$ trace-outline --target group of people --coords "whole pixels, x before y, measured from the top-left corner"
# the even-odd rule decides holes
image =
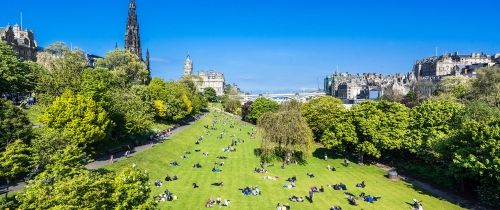
[[[289,200],[293,202],[304,202],[304,198],[302,197],[301,197],[295,195],[291,195],[293,196],[289,197]]]
[[[162,202],[169,201],[173,201],[177,200],[177,196],[175,195],[167,189],[163,193],[155,197],[158,200]]]
[[[335,190],[345,190],[343,191],[347,190],[347,186],[343,183],[341,182],[338,184],[331,185],[331,187]]]
[[[287,181],[290,182],[286,184],[282,187],[287,188],[292,188],[296,187],[296,183],[295,183],[297,180],[296,176],[294,176],[287,179]]]
[[[224,206],[229,206],[231,201],[227,199],[224,199],[224,201],[221,200],[223,200],[220,196],[218,197],[214,200],[215,199],[211,198],[206,202],[205,207],[208,208],[209,208],[215,205]]]
[[[261,192],[258,186],[254,186],[256,187],[246,187],[242,189],[242,194],[247,196],[250,195],[255,195],[253,196],[261,195]]]
[[[165,181],[169,182],[170,181],[174,181],[178,180],[178,178],[175,174],[173,177],[171,177],[168,175],[166,175],[165,180]]]

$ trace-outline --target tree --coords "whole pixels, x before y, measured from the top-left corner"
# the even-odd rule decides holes
[[[260,117],[260,116],[267,112],[276,112],[279,108],[279,104],[273,100],[262,97],[259,97],[254,101],[250,107],[250,109],[247,119],[251,122],[255,124]]]
[[[309,126],[313,132],[316,140],[320,140],[324,132],[328,129],[334,124],[345,120],[345,116],[347,111],[344,107],[341,100],[330,96],[322,96],[310,100],[302,105],[301,111]]]
[[[16,107],[9,101],[0,98],[0,151],[2,150],[14,140],[19,139],[23,140],[24,142],[28,142],[32,137],[32,126],[29,120],[24,112],[20,109]]]
[[[306,120],[302,117],[300,110],[286,109],[275,113],[269,112],[264,113],[259,119],[257,125],[258,130],[262,137],[261,148],[263,160],[270,160],[270,158],[276,155],[276,150],[284,152],[282,157],[279,153],[278,155],[285,160],[291,157],[294,153],[302,159],[303,159],[309,155],[311,151],[313,143],[313,135],[311,130],[308,126]]]
[[[483,102],[476,101],[467,104],[463,113],[457,119],[458,125],[456,135],[452,136],[447,149],[451,151],[450,155],[452,159],[450,166],[451,171],[454,175],[461,183],[474,181],[479,185],[477,189],[479,194],[479,198],[482,204],[492,207],[498,207],[499,190],[500,177],[497,175],[500,174],[500,109]]]
[[[124,90],[116,90],[112,91],[113,85],[113,76],[109,70],[101,67],[96,68],[90,68],[84,71],[82,76],[82,80],[80,90],[80,94],[87,96],[91,98],[95,101],[101,103],[104,107],[109,106],[109,101],[111,98],[111,92],[121,92]]]
[[[158,78],[154,78],[150,83],[148,87],[149,94],[151,98],[153,104],[156,111],[156,117],[167,120],[171,120],[176,121],[184,118],[189,115],[193,113],[193,106],[192,102],[189,98],[190,92],[185,86],[180,83],[176,82],[165,82]],[[162,108],[161,103],[164,103]]]
[[[409,110],[403,105],[395,102],[379,101],[367,101],[352,107],[353,119],[353,123],[356,128],[356,134],[358,137],[358,142],[356,148],[359,155],[359,159],[362,164],[365,154],[378,158],[381,156],[381,151],[384,150],[388,151],[395,150],[400,148],[406,134],[409,120]]]
[[[482,100],[492,105],[499,107],[500,105],[500,67],[487,67],[476,70],[477,78],[472,84],[471,98],[478,100]]]
[[[14,178],[21,173],[25,173],[29,171],[32,164],[32,160],[30,154],[30,150],[28,146],[21,140],[17,140],[10,144],[9,144],[4,152],[0,153],[0,177],[4,177],[9,185],[10,184],[10,180]]]
[[[4,42],[0,40],[0,93],[10,93],[27,92],[33,90],[34,86],[35,75],[30,65],[26,63],[19,61],[17,57],[13,51],[11,47]]]
[[[132,53],[127,50],[118,49],[113,51],[108,52],[104,59],[98,59],[97,66],[103,67],[109,69],[116,78],[117,84],[121,87],[129,87],[135,84],[145,84],[148,80],[148,71],[146,66],[137,55]]]
[[[80,92],[83,74],[87,67],[87,62],[84,53],[78,50],[74,50],[66,53],[48,64],[48,68],[42,70],[38,78],[36,89],[37,95],[41,103],[47,105],[51,103],[55,98],[61,95],[64,91],[69,90],[76,92]]]
[[[42,173],[37,175],[35,179],[28,182],[28,187],[22,192],[17,195],[20,204],[19,208],[24,209],[126,209],[150,209],[154,208],[154,203],[150,198],[151,189],[147,186],[149,179],[148,175],[143,171],[134,167],[132,169],[128,168],[117,173],[101,169],[89,171],[85,167],[85,155],[79,147],[74,144],[70,144],[63,149],[58,151],[50,157],[50,162]]]
[[[231,113],[239,115],[241,112],[241,103],[239,99],[235,98],[230,98],[232,99],[227,100],[223,105],[225,111]]]
[[[437,84],[436,95],[449,95],[455,98],[460,99],[465,99],[465,98],[470,91],[471,87],[471,79],[463,76],[449,76],[444,78]]]
[[[254,101],[249,101],[245,102],[242,106],[242,110],[241,114],[243,122],[244,121],[251,121],[248,118],[248,116],[250,112],[250,108],[253,102]]]
[[[135,94],[132,91],[124,90],[120,92],[115,91],[111,94],[110,105],[108,112],[111,118],[116,125],[113,130],[113,138],[118,139],[124,138],[128,136],[133,136],[146,134],[150,132],[150,128],[154,121],[154,111],[150,105],[145,101],[141,100],[139,96]]]
[[[212,102],[213,102],[217,101],[217,95],[215,89],[211,87],[207,87],[209,88],[205,88],[204,93],[205,98],[209,101]]]
[[[342,120],[339,120],[331,124],[327,130],[323,134],[320,141],[325,147],[330,149],[335,148],[339,149],[341,151],[345,151],[348,146],[351,146],[356,144],[358,140],[357,134],[356,133],[356,129],[352,121],[351,113],[347,112],[342,116]]]
[[[41,122],[44,123],[47,128],[56,130],[76,144],[83,147],[97,142],[102,141],[108,137],[113,123],[108,117],[108,113],[98,104],[90,98],[81,95],[75,94],[71,91],[66,91],[49,106],[41,118]]]
[[[124,210],[129,209],[151,209],[155,206],[154,202],[150,198],[151,190],[148,183],[149,179],[148,173],[140,169],[134,165],[130,168],[127,168],[118,173],[113,182],[114,193],[111,196],[116,205],[115,204],[115,209],[119,210],[122,209]]]
[[[427,161],[435,162],[441,158],[443,146],[453,132],[454,123],[455,117],[457,117],[463,109],[462,105],[456,102],[449,100],[438,100],[430,99],[425,101],[411,110],[410,115],[409,130],[407,139],[404,142],[404,148],[413,154],[417,154],[422,158]]]

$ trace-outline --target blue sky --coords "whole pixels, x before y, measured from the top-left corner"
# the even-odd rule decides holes
[[[322,85],[322,78],[327,74],[335,71],[337,64],[341,72],[348,71],[352,73],[373,72],[387,74],[410,71],[415,60],[435,54],[435,46],[440,53],[457,51],[461,53],[482,52],[492,54],[500,51],[500,1],[490,0],[464,1],[438,1],[422,0],[396,1],[380,0],[374,1],[300,0],[187,0],[137,0],[143,50],[150,49],[152,60],[153,75],[169,80],[178,79],[182,73],[183,61],[188,52],[194,61],[195,71],[212,69],[224,72],[228,82],[239,84],[245,91],[314,88]],[[116,41],[122,48],[129,0],[26,0],[20,1],[14,0],[0,7],[0,25],[19,22],[20,11],[24,17],[23,26],[33,30],[40,46],[46,46],[56,41],[62,41],[94,54],[103,55],[114,48]]]

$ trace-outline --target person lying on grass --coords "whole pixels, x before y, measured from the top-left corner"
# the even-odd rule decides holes
[[[289,200],[293,202],[304,202],[304,198],[302,197],[297,196],[293,195],[290,197],[289,196]]]

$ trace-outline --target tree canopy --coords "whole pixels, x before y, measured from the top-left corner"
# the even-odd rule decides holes
[[[13,51],[11,47],[4,42],[0,40],[0,93],[11,93],[26,92],[34,90],[34,85],[36,78],[36,73],[32,65],[30,65],[26,62],[19,61],[16,55]]]
[[[248,115],[246,118],[251,122],[256,123],[260,116],[267,112],[276,112],[279,108],[279,104],[273,100],[262,97],[259,97],[251,104]]]
[[[282,155],[277,155],[284,159],[289,158],[296,152],[302,159],[310,155],[313,144],[313,135],[311,130],[308,126],[306,121],[298,109],[286,109],[274,113],[272,112],[265,112],[259,119],[257,125],[258,130],[262,138],[261,147],[263,160],[268,160],[276,155],[276,150],[285,152]]]
[[[44,123],[47,128],[58,130],[64,136],[76,143],[84,147],[89,144],[95,143],[103,140],[109,137],[109,133],[112,126],[112,121],[109,119],[108,114],[102,107],[90,98],[82,95],[76,94],[71,91],[66,91],[49,106],[41,118],[41,122]]]

